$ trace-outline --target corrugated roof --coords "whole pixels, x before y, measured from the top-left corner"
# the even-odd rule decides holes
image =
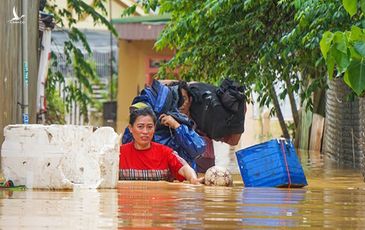
[[[169,20],[170,22],[170,15],[168,14],[164,14],[166,15],[160,15],[142,16],[134,16],[116,19],[112,19],[112,23],[115,24],[127,24],[132,23],[151,24],[166,24]]]
[[[100,52],[106,52],[106,53],[110,52],[110,32],[106,30],[94,30],[82,29],[84,30],[80,30],[85,36],[91,49],[92,50]],[[58,50],[63,53],[64,42],[69,40],[68,34],[67,30],[53,30],[52,33],[52,41],[51,46],[53,50]],[[113,35],[112,37],[112,48],[116,50],[117,48],[117,40]],[[78,42],[74,45],[84,51],[83,44],[82,46],[81,42]]]
[[[136,23],[128,23],[126,24],[116,24],[115,27],[119,35],[120,40],[121,39],[130,40],[156,40],[158,36],[163,29],[165,25],[166,24],[161,24],[155,25],[157,24]]]

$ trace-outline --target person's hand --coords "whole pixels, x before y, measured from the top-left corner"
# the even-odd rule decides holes
[[[171,115],[161,114],[161,116],[159,118],[161,124],[169,127],[175,129],[179,127],[180,125]]]
[[[199,177],[201,178],[192,178],[190,181],[191,184],[200,185],[200,184],[204,184],[204,177]]]

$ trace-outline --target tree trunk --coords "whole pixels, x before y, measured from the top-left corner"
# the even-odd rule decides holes
[[[316,113],[324,117],[326,116],[325,112],[326,108],[326,91],[323,89],[317,89],[313,94],[313,113]]]
[[[271,98],[273,101],[274,106],[276,111],[276,115],[279,121],[283,134],[284,138],[285,138],[289,139],[290,137],[287,127],[284,120],[282,112],[280,107],[279,102],[275,89],[273,85],[271,85],[270,88],[270,92]]]
[[[298,127],[299,121],[299,115],[296,104],[293,92],[290,87],[290,83],[289,79],[285,79],[286,85],[287,85],[288,95],[291,107],[292,114],[294,121],[295,128],[296,127]]]

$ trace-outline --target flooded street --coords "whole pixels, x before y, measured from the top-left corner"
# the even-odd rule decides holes
[[[234,175],[235,180],[234,187],[218,187],[198,186],[182,183],[152,182],[120,182],[117,189],[105,190],[48,191],[40,190],[12,191],[0,190],[0,229],[19,229],[23,228],[32,229],[48,228],[57,229],[120,229],[139,228],[202,229],[210,229],[219,228],[223,229],[270,228],[322,228],[327,227],[333,229],[365,229],[365,185],[359,170],[339,168],[328,159],[323,159],[319,153],[301,153],[301,160],[309,185],[301,189],[249,188],[244,188],[240,175]]]

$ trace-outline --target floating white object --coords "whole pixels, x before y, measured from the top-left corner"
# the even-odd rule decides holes
[[[5,140],[1,149],[1,168],[5,178],[10,179],[17,185],[25,184],[27,188],[58,189],[71,189],[76,187],[87,188],[115,188],[118,180],[119,154],[118,136],[111,127],[102,127],[95,130],[89,126],[55,125],[46,126],[44,125],[10,125],[4,128],[4,132]]]
[[[233,181],[232,176],[229,170],[223,167],[217,166],[213,166],[206,171],[205,176],[205,184],[211,186],[231,186],[233,185]]]

